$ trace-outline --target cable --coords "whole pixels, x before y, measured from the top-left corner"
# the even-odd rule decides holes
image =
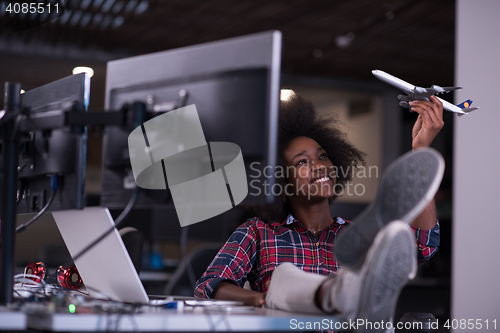
[[[16,207],[22,201],[24,194],[24,193],[26,189],[27,183],[26,179],[21,179],[20,182],[18,193],[18,197],[16,200]],[[19,168],[18,172],[22,171],[26,165],[26,164]]]
[[[36,285],[40,285],[42,282],[41,283],[42,280],[40,278],[39,276],[33,274],[23,273],[19,273],[14,276],[14,280],[16,281],[18,280],[22,282],[19,283],[24,283]],[[39,283],[36,280],[41,280]],[[21,281],[21,280],[26,280],[25,282]]]
[[[92,248],[100,242],[107,236],[117,228],[119,224],[121,224],[126,217],[130,212],[137,200],[140,191],[140,187],[136,187],[133,194],[125,208],[119,216],[115,221],[115,225],[106,231],[100,236],[86,247],[73,257],[73,262],[74,262],[86,253]]]
[[[32,219],[16,228],[16,233],[18,233],[22,232],[30,225],[40,218],[50,206],[52,203],[55,197],[58,188],[59,176],[57,175],[51,175],[50,180],[51,185],[52,193],[47,203]]]
[[[140,333],[140,330],[136,320],[135,319],[134,314],[129,313],[125,315],[128,317],[134,331],[134,333]]]
[[[136,320],[135,319],[134,314],[129,311],[122,311],[117,314],[117,318],[115,324],[115,332],[119,332],[120,330],[120,321],[124,318],[128,318],[131,325],[134,333],[140,333],[139,327]]]
[[[117,315],[117,317],[114,324],[115,329],[114,332],[117,333],[118,333],[119,329],[118,328],[121,318],[123,314],[124,313],[120,312]],[[109,328],[108,331],[110,331]],[[111,320],[111,315],[110,318]],[[111,327],[112,329],[112,324]]]
[[[5,114],[5,110],[1,110],[0,112],[3,111],[4,113],[2,117],[0,119],[0,127],[4,126],[5,125],[13,118],[17,116],[17,114],[9,113],[10,114]]]
[[[212,307],[208,306],[201,306],[202,308],[202,312],[207,320],[209,325],[210,326],[209,331],[218,331],[217,326],[221,323],[223,323],[225,327],[224,331],[232,331],[232,329],[228,320],[227,319],[227,312],[220,306],[216,306]],[[212,314],[220,314],[220,318],[216,321],[215,322],[212,318]]]
[[[19,127],[21,121],[23,117],[23,114],[19,113],[16,118],[16,119],[11,135],[9,143],[13,143]]]
[[[88,295],[86,296],[90,296],[90,291],[91,291],[95,294],[101,296],[105,298],[105,301],[114,302],[115,302],[109,295],[104,292],[103,292],[100,290],[87,285],[84,285],[88,292]],[[102,299],[94,296],[89,299],[99,300],[103,300]]]
[[[37,295],[41,297],[46,297],[47,293],[45,289],[47,284],[42,280],[41,280],[39,276],[31,274],[24,273],[20,273],[15,275],[13,279],[15,285],[19,283],[21,284],[22,289],[18,288],[13,290],[18,294],[19,297],[23,297],[20,292],[26,292],[32,295]],[[33,279],[40,280],[39,282]],[[40,294],[38,293],[43,292]]]

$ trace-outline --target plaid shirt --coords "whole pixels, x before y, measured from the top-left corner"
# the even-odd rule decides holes
[[[249,282],[252,290],[263,292],[267,290],[267,285],[276,266],[285,262],[290,262],[307,272],[325,275],[336,273],[339,268],[333,252],[336,237],[346,228],[346,221],[337,217],[332,225],[322,230],[315,236],[299,221],[290,216],[284,222],[278,222],[266,223],[258,218],[251,218],[238,227],[218,253],[198,282],[194,293],[196,297],[210,298],[213,291],[220,282],[225,281],[231,282],[243,287],[245,280]],[[424,262],[434,255],[439,244],[439,223],[434,229],[424,230],[413,227],[418,247],[419,262]]]

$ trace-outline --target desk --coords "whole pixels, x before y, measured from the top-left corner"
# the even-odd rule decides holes
[[[18,311],[14,311],[5,307],[0,307],[0,331],[9,330],[26,330],[27,326],[27,318],[26,314]]]
[[[33,329],[58,332],[95,331],[137,331],[141,332],[178,331],[198,332],[211,331],[245,331],[249,332],[256,331],[289,331],[293,328],[291,321],[295,320],[296,326],[300,323],[315,323],[319,326],[323,322],[333,327],[337,321],[334,317],[294,314],[277,310],[259,309],[246,310],[239,313],[237,309],[230,313],[219,313],[215,311],[191,310],[178,311],[174,309],[153,309],[153,310],[138,314],[125,314],[121,315],[115,314],[34,314],[28,316],[28,327]],[[304,331],[295,326],[295,330]]]

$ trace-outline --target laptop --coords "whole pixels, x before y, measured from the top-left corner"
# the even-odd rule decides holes
[[[109,299],[122,302],[148,304],[149,298],[117,229],[75,261],[76,266],[83,281],[91,297]],[[52,212],[53,217],[70,254],[74,258],[82,250],[113,226],[114,221],[108,209],[103,207],[88,207],[82,210],[72,210]]]
[[[128,303],[134,303],[156,305],[161,305],[172,302],[179,302],[186,306],[207,306],[228,307],[241,306],[243,302],[205,299],[197,299],[193,297],[171,296],[155,296],[153,300],[148,296],[119,233],[116,229],[74,262],[91,297]],[[52,212],[53,217],[71,256],[74,257],[114,225],[114,221],[108,209],[103,207],[88,207],[82,210],[72,210]]]

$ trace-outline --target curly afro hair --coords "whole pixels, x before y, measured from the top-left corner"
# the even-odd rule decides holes
[[[337,117],[332,115],[322,116],[318,116],[312,102],[295,94],[291,99],[280,103],[278,146],[278,168],[286,169],[286,163],[283,157],[283,152],[291,141],[295,138],[300,137],[308,137],[316,141],[326,152],[333,164],[340,170],[347,170],[360,164],[365,164],[364,158],[364,154],[347,141],[346,136],[342,131],[338,129],[340,122]],[[273,221],[283,221],[291,211],[291,206],[283,190],[282,195],[276,197],[273,204],[253,207],[254,212],[263,220],[268,222]],[[352,173],[348,173],[338,172],[336,183],[343,185],[351,179]],[[283,189],[287,182],[286,177],[276,178],[276,183]]]

